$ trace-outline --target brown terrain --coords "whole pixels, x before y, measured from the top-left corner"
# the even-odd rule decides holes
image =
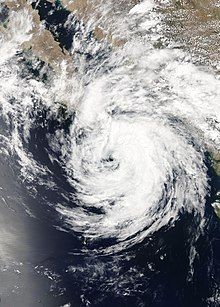
[[[179,43],[181,48],[188,50],[193,54],[196,62],[205,62],[211,65],[218,71],[219,69],[218,64],[220,56],[220,6],[218,6],[218,0],[173,0],[165,5],[162,0],[157,0],[159,9],[163,13],[166,26],[165,35],[171,39]],[[74,13],[77,18],[85,23],[93,16],[94,30],[95,37],[99,40],[106,38],[112,46],[116,47],[124,43],[123,39],[115,36],[116,19],[121,15],[128,13],[130,9],[141,0],[116,0],[114,6],[107,4],[111,1],[95,0],[62,0],[61,3],[66,9]],[[31,48],[35,55],[55,68],[60,61],[64,59],[71,63],[70,56],[66,50],[61,50],[59,43],[55,41],[50,31],[40,28],[40,19],[37,11],[33,9],[27,0],[7,0],[3,2],[12,10],[18,10],[24,8],[28,9],[34,20],[33,39],[24,45],[24,49]],[[56,0],[48,0],[52,3]]]
[[[214,68],[216,72],[220,72],[219,62],[220,58],[220,7],[218,0],[173,0],[166,4],[162,1],[158,0],[158,10],[163,13],[165,26],[164,34],[168,39],[176,41],[182,49],[189,51],[193,56],[194,61],[200,64],[204,62]],[[122,15],[128,13],[133,6],[140,2],[139,0],[115,0],[114,6],[109,4],[108,0],[62,0],[61,3],[66,9],[74,13],[77,18],[86,24],[92,15],[94,26],[94,34],[97,40],[107,39],[110,45],[114,48],[124,43],[123,39],[114,36],[116,24],[115,21]],[[11,10],[18,10],[26,8],[32,16],[34,22],[34,26],[32,32],[33,35],[31,40],[25,43],[22,47],[24,51],[31,51],[36,57],[50,65],[55,71],[59,71],[60,64],[63,60],[67,61],[70,71],[74,72],[74,66],[70,55],[66,50],[61,48],[49,30],[42,28],[38,12],[31,7],[27,0],[7,0],[3,3]],[[220,177],[220,152],[212,152],[213,165],[216,172]],[[0,26],[0,31],[7,31],[4,26]],[[48,0],[53,4],[56,0]],[[10,27],[10,18],[7,27]]]
[[[164,34],[181,45],[179,46],[194,55],[194,61],[199,64],[203,64],[204,63],[210,65],[218,74],[220,70],[219,62],[220,58],[220,6],[218,0],[171,0],[168,5],[162,5],[160,0],[159,1],[160,10],[164,15],[164,20],[167,28]]]
[[[128,13],[131,8],[141,1],[139,0],[118,0],[114,1],[114,5],[111,4],[111,1],[109,1],[110,5],[108,5],[108,1],[98,0],[77,0],[73,1],[69,0],[61,0],[64,7],[74,13],[78,18],[86,23],[92,16],[94,19],[95,26],[94,29],[94,34],[98,40],[103,40],[101,39],[106,38],[112,46],[119,46],[123,44],[124,40],[113,35],[115,31],[116,25],[116,21],[120,15]]]
[[[60,62],[65,59],[71,66],[71,58],[66,51],[63,52],[59,45],[59,43],[55,41],[51,33],[46,29],[42,29],[41,25],[40,18],[37,11],[33,9],[29,3],[25,0],[16,0],[12,1],[8,0],[3,3],[11,10],[17,11],[25,8],[29,11],[32,16],[34,22],[34,26],[32,32],[33,35],[31,40],[25,43],[22,47],[24,51],[31,50],[36,57],[45,62],[49,64],[53,69],[58,70]],[[8,26],[10,28],[10,18]]]

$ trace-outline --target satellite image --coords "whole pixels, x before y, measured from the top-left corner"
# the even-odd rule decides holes
[[[0,307],[220,307],[220,302],[220,0],[0,0]]]

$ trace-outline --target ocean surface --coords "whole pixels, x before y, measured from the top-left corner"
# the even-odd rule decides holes
[[[104,27],[114,23],[112,35],[124,41],[120,46],[112,46],[107,39],[97,40],[93,33],[97,22],[93,16],[85,23],[81,22],[58,2],[55,6],[46,1],[32,2],[32,8],[38,11],[42,23],[53,35],[61,47],[68,51],[75,66],[75,72],[70,74],[68,63],[63,61],[58,72],[23,48],[23,44],[33,38],[34,22],[29,10],[25,8],[5,13],[10,22],[5,31],[0,32],[0,248],[0,307],[64,306],[135,307],[194,307],[219,306],[220,223],[212,205],[219,199],[220,179],[213,167],[211,156],[220,150],[220,76],[207,67],[193,64],[189,54],[178,48],[172,42],[158,48],[157,42],[164,40],[162,16],[157,9],[157,2],[149,0],[138,3],[127,12],[122,9],[112,16],[109,12],[114,8],[114,1],[100,2],[99,11],[102,17],[98,22]]]

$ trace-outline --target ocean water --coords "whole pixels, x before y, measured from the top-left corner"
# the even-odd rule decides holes
[[[60,62],[60,71],[56,73],[41,61],[22,51],[22,45],[33,37],[33,18],[27,9],[9,12],[10,25],[0,38],[0,130],[1,196],[0,277],[1,281],[0,294],[2,306],[161,306],[219,306],[219,221],[211,204],[216,200],[220,182],[212,167],[210,153],[220,151],[220,97],[219,76],[206,67],[198,67],[192,63],[190,55],[170,45],[159,49],[155,47],[158,40],[164,39],[162,19],[155,1],[142,1],[127,12],[123,10],[114,15],[109,14],[114,6],[114,2],[100,3],[99,8],[102,18],[96,21],[93,15],[86,24],[81,22],[58,4],[46,12],[41,1],[38,8],[44,26],[50,30],[63,48],[67,48],[76,67],[74,74],[69,74],[67,61]],[[124,43],[114,48],[106,38],[99,42],[92,33],[98,22],[104,27],[114,22],[113,36],[123,39]]]

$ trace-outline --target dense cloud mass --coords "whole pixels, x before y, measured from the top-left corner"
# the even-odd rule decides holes
[[[19,180],[25,184],[32,197],[40,197],[45,212],[53,212],[52,224],[60,231],[69,233],[78,240],[76,247],[72,246],[74,255],[101,257],[113,257],[111,267],[107,259],[101,270],[114,272],[115,268],[122,259],[129,261],[134,257],[131,250],[149,243],[160,231],[172,229],[185,215],[193,217],[195,227],[188,250],[188,270],[193,274],[193,264],[196,257],[196,242],[206,227],[206,205],[212,191],[208,158],[209,154],[218,153],[220,146],[220,79],[213,72],[192,64],[188,54],[171,46],[157,48],[155,43],[161,38],[162,22],[154,1],[149,0],[136,4],[126,12],[122,12],[111,20],[109,13],[114,5],[111,1],[100,7],[105,25],[115,21],[115,29],[111,29],[111,42],[108,36],[100,40],[92,33],[98,24],[92,16],[85,23],[77,21],[73,15],[67,13],[66,26],[69,30],[72,22],[77,30],[71,32],[73,36],[72,44],[62,61],[55,66],[46,64],[22,48],[35,39],[33,14],[25,7],[16,11],[9,11],[9,25],[0,35],[0,100],[2,119],[6,126],[7,133],[2,133],[0,138],[3,156],[15,156],[19,169]],[[70,262],[67,271],[75,273],[80,267],[83,273],[94,276],[91,270],[100,272],[101,264],[75,266]],[[141,277],[134,267],[133,273],[122,273],[127,289]],[[118,290],[119,276],[115,273],[109,292]],[[90,301],[81,296],[82,306],[88,306]],[[33,207],[26,210],[30,217],[35,215]],[[146,306],[142,299],[134,306]],[[45,25],[52,33],[57,29]],[[109,279],[102,276],[102,285]],[[149,306],[169,306],[161,303]],[[87,294],[85,283],[82,296]],[[41,195],[43,189],[50,196]],[[91,306],[100,306],[92,301]],[[144,273],[143,281],[146,285]]]

